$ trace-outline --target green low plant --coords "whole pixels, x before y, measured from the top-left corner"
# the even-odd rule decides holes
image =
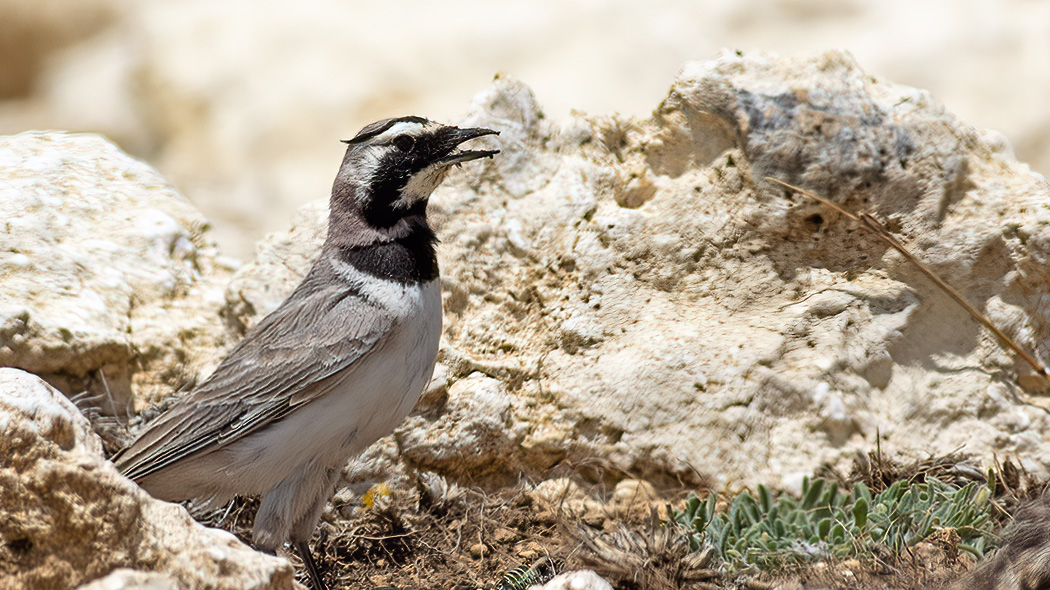
[[[669,522],[686,533],[693,550],[713,547],[731,572],[755,567],[767,570],[818,560],[852,557],[862,558],[875,555],[879,548],[898,554],[942,529],[953,529],[959,536],[958,549],[979,557],[995,545],[996,509],[993,497],[994,478],[987,483],[972,482],[960,487],[928,476],[923,482],[898,481],[874,496],[864,483],[856,483],[851,491],[843,492],[835,483],[821,479],[804,479],[800,496],[783,493],[775,495],[764,485],[759,485],[754,492],[744,491],[731,500],[724,510],[717,510],[717,497],[712,494],[702,500],[692,493],[681,510],[671,508]]]

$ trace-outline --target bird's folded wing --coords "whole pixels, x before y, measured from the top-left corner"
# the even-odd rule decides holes
[[[144,477],[188,457],[228,444],[285,415],[297,407],[323,395],[349,375],[344,371],[377,348],[392,327],[393,321],[389,315],[343,285],[328,288],[300,289],[247,334],[206,381],[154,422],[140,438],[113,459],[118,468],[132,480]]]

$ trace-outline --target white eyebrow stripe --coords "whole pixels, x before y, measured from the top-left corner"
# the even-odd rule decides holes
[[[396,123],[382,133],[369,140],[375,142],[384,142],[390,140],[399,135],[405,134],[415,136],[421,135],[425,129],[425,125],[421,123],[406,121]]]

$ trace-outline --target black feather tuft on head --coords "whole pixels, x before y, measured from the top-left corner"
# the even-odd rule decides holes
[[[415,116],[403,116],[403,117],[384,119],[370,124],[361,129],[357,135],[352,139],[340,141],[349,145],[359,143],[380,134],[384,132],[397,123],[402,122],[410,122],[414,123],[425,124],[429,122],[426,118]]]

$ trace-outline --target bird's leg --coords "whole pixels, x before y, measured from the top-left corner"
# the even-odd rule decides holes
[[[320,572],[313,558],[308,542],[297,542],[291,543],[299,554],[308,572],[314,590],[328,590],[327,586],[323,581],[321,577]]]

